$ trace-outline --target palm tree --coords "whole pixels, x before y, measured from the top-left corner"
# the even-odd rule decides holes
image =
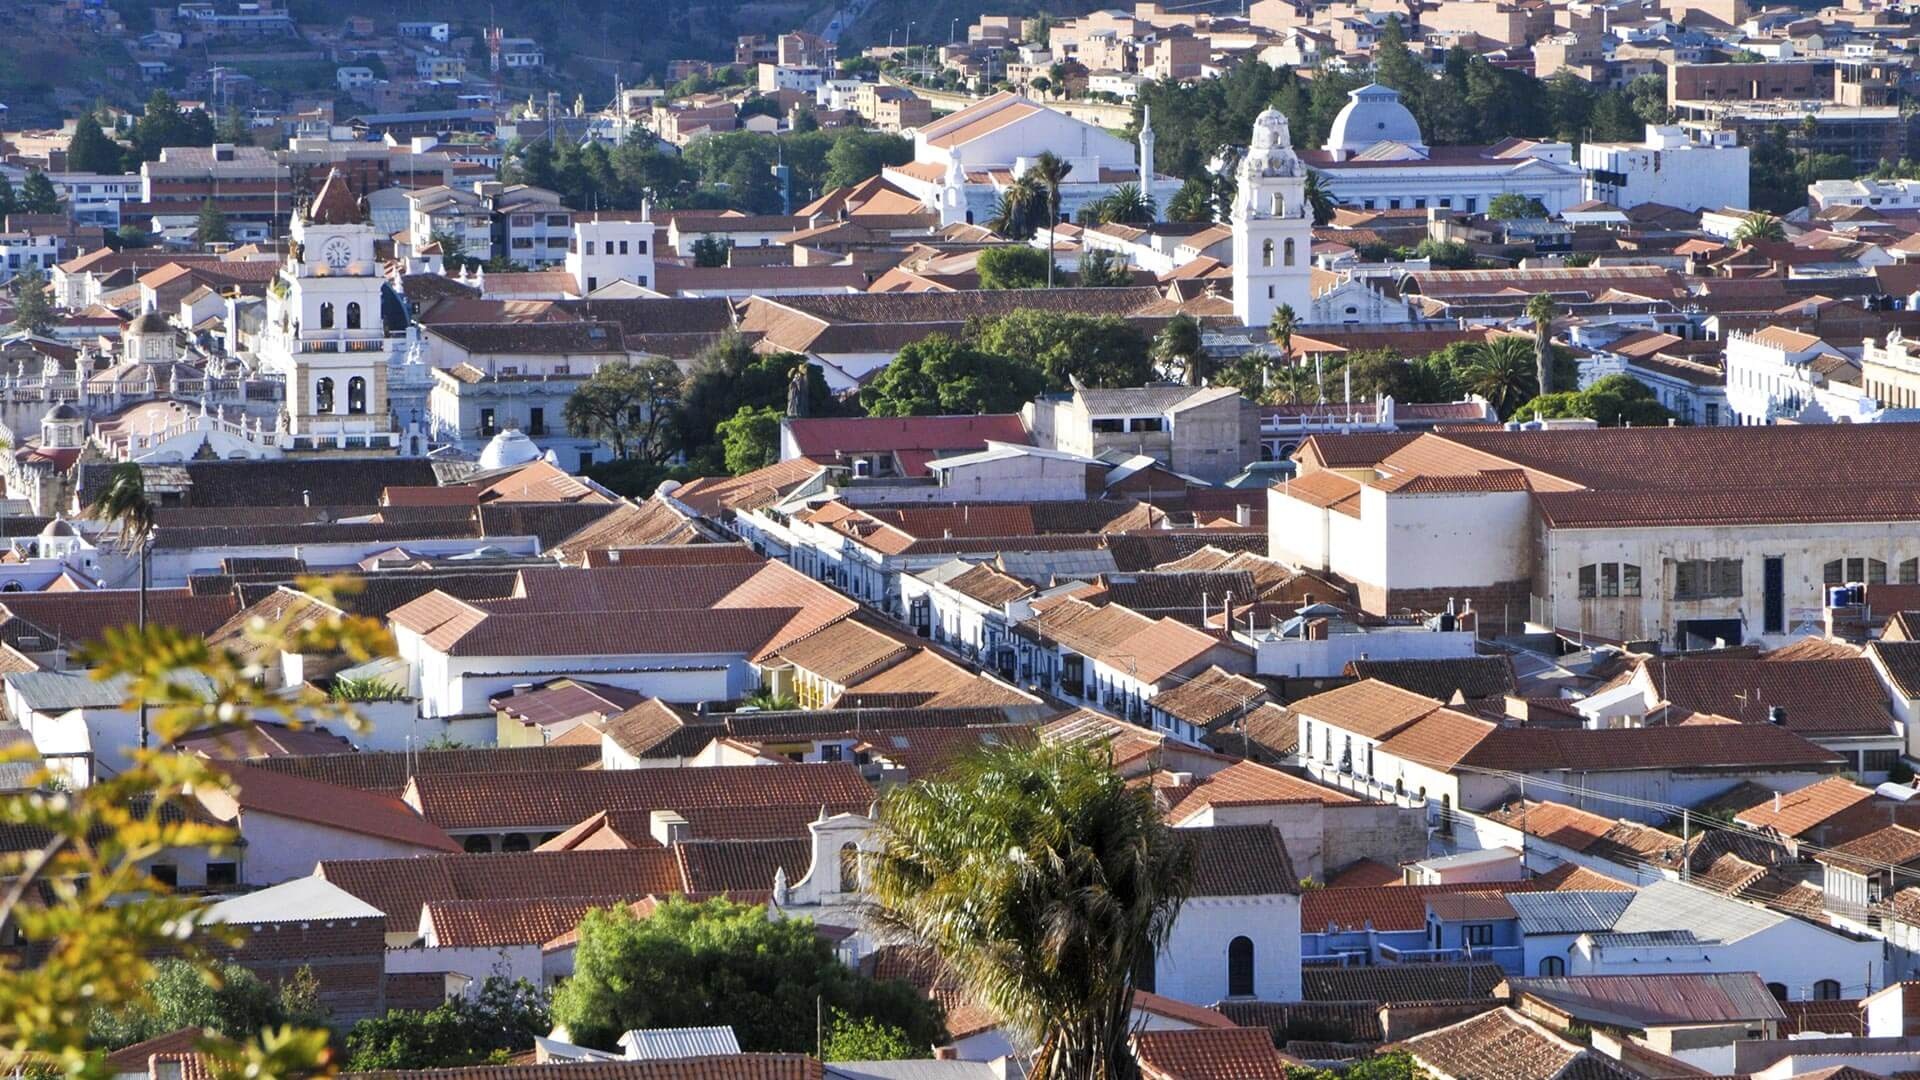
[[[1464,375],[1464,381],[1468,389],[1486,399],[1504,418],[1513,409],[1529,400],[1539,392],[1536,372],[1537,350],[1525,337],[1516,334],[1501,336],[1476,347]]]
[[[1317,171],[1308,169],[1304,185],[1304,197],[1310,208],[1315,226],[1324,226],[1333,218],[1336,206],[1336,202],[1321,173]]]
[[[1263,400],[1270,404],[1295,404],[1311,402],[1317,398],[1317,388],[1313,374],[1305,366],[1283,366],[1271,372],[1271,378],[1262,395]]]
[[[1051,151],[1044,151],[1036,157],[1024,176],[1032,181],[1044,196],[1044,205],[1048,212],[1047,246],[1048,258],[1047,288],[1053,287],[1053,267],[1055,226],[1059,220],[1060,192],[1061,185],[1073,168],[1070,162],[1057,156]]]
[[[878,927],[929,950],[949,969],[970,997],[998,1017],[1024,1048],[1034,1050],[1034,1080],[1134,1080],[1139,1072],[1129,1047],[1136,964],[1158,955],[1189,888],[1190,858],[1144,788],[1131,787],[1115,773],[1103,752],[1081,744],[995,750],[963,763],[939,778],[896,787],[884,800],[878,821],[876,849],[861,856]]]
[[[1272,314],[1269,325],[1270,339],[1278,345],[1280,361],[1284,364],[1291,360],[1293,336],[1298,324],[1297,314],[1289,304],[1282,304]],[[1271,383],[1272,363],[1263,366],[1263,386]]]
[[[1011,184],[1001,192],[992,216],[987,221],[987,227],[1011,240],[1023,241],[1031,237],[1033,231],[1030,220],[1033,209],[1039,203],[1040,195],[1038,187],[1025,176]]]
[[[1111,193],[1096,203],[1098,219],[1101,223],[1114,223],[1139,224],[1152,222],[1158,213],[1157,202],[1136,183],[1124,183],[1115,187]]]
[[[1756,242],[1782,242],[1787,239],[1784,224],[1781,219],[1774,215],[1766,213],[1754,213],[1745,218],[1735,233],[1734,240],[1739,246],[1749,246]]]
[[[87,507],[87,515],[96,520],[117,525],[120,546],[126,551],[137,553],[139,564],[137,626],[143,632],[146,626],[152,540],[155,524],[154,507],[145,490],[143,470],[139,464],[129,461],[114,466],[105,485]],[[147,717],[147,704],[144,699],[139,702],[138,715],[139,747],[145,749],[149,748],[149,727]]]
[[[1154,346],[1155,356],[1165,368],[1180,368],[1185,384],[1192,386],[1200,386],[1203,374],[1205,351],[1199,324],[1192,316],[1182,313],[1171,318],[1157,336]]]
[[[1544,394],[1553,392],[1552,381],[1552,326],[1556,313],[1556,308],[1550,296],[1543,292],[1537,294],[1528,301],[1525,311],[1534,324],[1535,373],[1538,392]]]

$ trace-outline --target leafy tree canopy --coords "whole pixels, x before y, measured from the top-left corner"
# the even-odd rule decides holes
[[[1016,412],[1046,386],[1047,376],[1035,359],[1004,357],[938,332],[909,345],[862,391],[862,401],[871,415],[888,416],[1001,413]]]
[[[1049,389],[1066,390],[1072,375],[1089,387],[1139,386],[1152,378],[1151,344],[1144,333],[1117,316],[1093,316],[1024,308],[998,318],[976,320],[968,326],[967,338],[981,349],[1002,357],[1030,358],[1040,364]]]
[[[346,1033],[347,1068],[353,1071],[443,1068],[486,1063],[499,1054],[532,1048],[534,1037],[546,1034],[552,1027],[546,992],[526,981],[494,976],[486,979],[477,995],[458,995],[429,1011],[398,1010],[359,1021]]]
[[[1043,288],[1047,282],[1050,260],[1044,251],[1022,244],[992,247],[979,253],[976,265],[981,287],[991,290]]]
[[[1593,419],[1603,427],[1626,426],[1660,426],[1674,418],[1674,414],[1660,403],[1649,388],[1629,375],[1615,374],[1599,379],[1585,391],[1562,391],[1536,397],[1517,408],[1513,415],[1518,420],[1581,418]]]
[[[816,1004],[899,1030],[911,1044],[932,1046],[945,1032],[938,1006],[904,983],[871,981],[846,967],[807,918],[770,919],[764,908],[716,899],[697,904],[674,897],[642,919],[625,907],[591,912],[582,923],[573,976],[554,993],[552,1016],[580,1043],[609,1050],[623,1032],[637,1028],[731,1025],[745,1051],[814,1052]]]

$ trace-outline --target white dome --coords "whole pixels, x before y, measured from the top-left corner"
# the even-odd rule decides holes
[[[57,513],[55,518],[42,528],[39,537],[43,539],[66,538],[78,537],[79,533],[73,524]]]
[[[523,465],[539,459],[541,454],[537,446],[523,433],[516,429],[506,429],[495,435],[483,449],[479,457],[481,468],[490,470]]]
[[[1397,91],[1375,84],[1370,84],[1350,92],[1350,100],[1336,116],[1326,143],[1326,149],[1357,153],[1383,141],[1401,142],[1414,146],[1424,146],[1422,134],[1413,115],[1401,102]]]

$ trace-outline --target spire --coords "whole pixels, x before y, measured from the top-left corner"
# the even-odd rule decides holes
[[[333,169],[308,207],[305,221],[310,224],[342,225],[363,223],[365,218],[360,201],[351,191],[346,177],[337,169]]]

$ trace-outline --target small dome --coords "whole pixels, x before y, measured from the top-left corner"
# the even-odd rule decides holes
[[[506,429],[495,435],[481,451],[479,462],[482,468],[491,470],[527,464],[540,458],[541,454],[537,446],[523,433],[516,429]]]
[[[1422,134],[1412,113],[1402,104],[1397,91],[1375,84],[1370,84],[1350,92],[1350,100],[1337,114],[1326,143],[1326,149],[1357,153],[1383,141],[1399,142],[1414,146],[1424,146]]]
[[[80,534],[74,525],[62,516],[57,516],[44,527],[39,534],[40,539],[65,538],[77,538]]]
[[[172,332],[172,328],[165,317],[156,312],[147,312],[135,319],[130,327],[130,332],[138,334],[166,334]]]
[[[45,420],[52,421],[80,421],[84,419],[83,414],[70,403],[62,402],[56,406],[46,414]]]

